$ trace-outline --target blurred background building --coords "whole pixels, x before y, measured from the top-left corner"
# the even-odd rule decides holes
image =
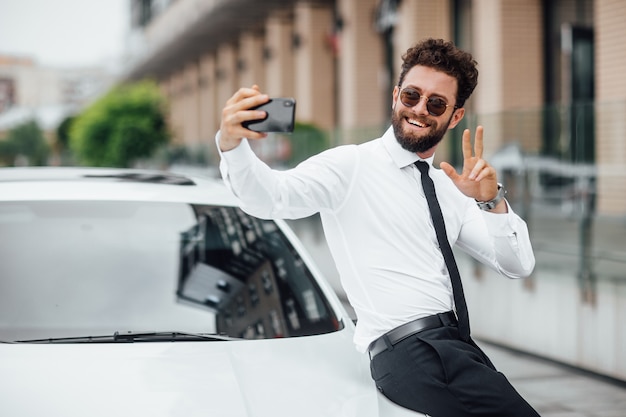
[[[67,117],[74,114],[96,97],[106,91],[115,81],[114,74],[100,67],[80,68],[57,68],[42,66],[29,57],[6,55],[0,54],[0,137],[15,126],[34,119],[48,137],[53,140],[54,132],[60,123]]]
[[[132,0],[131,62],[124,77],[127,81],[152,76],[159,81],[171,104],[171,122],[179,142],[192,146],[207,143],[218,129],[221,107],[237,88],[255,83],[271,95],[294,96],[298,103],[297,119],[330,131],[341,131],[333,137],[338,144],[366,140],[386,125],[390,111],[391,90],[397,79],[401,54],[417,40],[426,37],[444,37],[473,53],[480,65],[480,85],[466,106],[475,119],[470,124],[484,123],[489,135],[488,154],[493,154],[506,143],[516,142],[525,152],[564,159],[569,162],[599,162],[607,172],[598,177],[598,198],[598,210],[618,214],[626,208],[626,200],[616,190],[622,182],[617,154],[623,156],[621,132],[610,127],[626,95],[626,83],[620,75],[626,64],[626,57],[619,43],[625,30],[621,21],[626,5],[615,0],[440,0],[292,0],[252,1]],[[457,141],[439,156],[458,160]],[[609,107],[604,111],[594,111],[594,104]]]

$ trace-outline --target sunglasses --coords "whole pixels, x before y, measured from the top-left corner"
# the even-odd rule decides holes
[[[452,107],[457,108],[457,106],[449,105],[443,99],[435,97],[435,98],[428,97],[421,95],[415,88],[407,87],[400,92],[400,100],[403,105],[410,108],[416,106],[420,102],[422,98],[426,98],[426,107],[429,114],[433,116],[440,116],[445,113],[448,107]]]

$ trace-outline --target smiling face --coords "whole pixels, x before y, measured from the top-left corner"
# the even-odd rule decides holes
[[[400,87],[396,86],[393,91],[392,124],[396,138],[403,148],[417,154],[424,159],[433,155],[437,146],[448,129],[456,126],[464,116],[464,108],[455,109],[454,105],[456,101],[457,85],[457,80],[453,77],[429,67],[418,65],[409,70]],[[422,97],[416,105],[412,107],[405,106],[400,99],[400,92],[407,87],[411,87],[418,91]],[[439,116],[430,115],[427,108],[427,98],[439,98],[449,104],[444,113]]]

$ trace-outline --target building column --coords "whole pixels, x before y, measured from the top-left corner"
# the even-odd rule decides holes
[[[218,46],[215,71],[215,82],[216,86],[215,93],[216,101],[218,109],[218,113],[221,117],[221,110],[234,93],[240,88],[238,76],[237,63],[237,49],[235,45],[231,43],[225,43]]]
[[[623,41],[626,37],[626,26],[624,22],[626,18],[626,5],[618,0],[594,0],[595,53],[596,95],[595,124],[597,180],[597,212],[613,215],[623,215],[626,210],[626,198],[624,198],[624,184],[626,180],[626,169],[624,165],[626,158],[626,142],[624,138],[626,123],[624,116],[626,112],[626,77],[626,55],[623,48]]]
[[[212,149],[213,147],[213,139],[219,127],[221,112],[221,108],[218,108],[216,100],[216,84],[215,77],[216,67],[215,56],[211,54],[200,56],[199,63],[199,81],[198,85],[199,93],[199,133],[202,144],[207,145]]]
[[[333,52],[326,43],[327,36],[332,29],[333,21],[333,11],[328,7],[317,6],[307,3],[298,3],[295,8],[294,59],[295,97],[297,101],[297,120],[310,123],[320,128],[330,130],[335,127],[334,63]]]
[[[199,108],[199,66],[197,60],[191,60],[185,67],[182,74],[183,80],[182,92],[183,96],[183,115],[184,119],[183,123],[185,127],[183,141],[187,147],[193,147],[199,145],[200,135]]]
[[[180,145],[184,144],[184,132],[185,128],[182,116],[184,113],[183,107],[182,80],[182,76],[181,72],[176,72],[171,74],[166,82],[168,91],[168,99],[170,107],[169,118],[169,122],[174,138],[174,144]]]
[[[401,64],[401,57],[406,51],[409,48],[419,41],[426,38],[440,38],[448,40],[452,40],[452,13],[450,4],[450,0],[439,0],[435,2],[431,0],[414,0],[401,2],[399,7],[397,16],[398,20],[396,30],[394,42],[396,59],[397,64],[396,73],[399,74],[399,68]]]
[[[291,11],[286,11],[271,16],[267,19],[265,28],[266,36],[266,41],[263,55],[266,68],[266,80],[265,85],[261,85],[261,90],[272,96],[278,96],[289,97],[294,96],[294,79],[293,38],[293,23],[291,18],[287,15]]]
[[[542,127],[541,112],[527,113],[523,119],[520,115],[522,110],[538,109],[543,106],[543,40],[541,0],[474,0],[472,11],[474,34],[474,41],[471,51],[478,63],[479,75],[478,85],[471,99],[475,113],[483,115],[478,122],[485,126],[485,153],[487,157],[501,147],[504,142],[519,141],[524,149],[539,149]],[[525,137],[519,137],[522,130],[527,133]]]
[[[340,27],[338,51],[339,63],[338,85],[339,101],[339,126],[346,129],[337,141],[344,143],[352,143],[376,137],[384,123],[388,120],[391,110],[388,106],[392,92],[388,90],[386,83],[382,44],[379,34],[372,30],[374,16],[379,0],[337,0],[338,17],[342,23]]]
[[[246,32],[241,34],[239,40],[239,46],[237,66],[239,73],[239,83],[241,87],[250,87],[255,84],[259,85],[263,89],[263,84],[266,77],[265,72],[265,68],[263,60],[264,42],[264,34],[261,30],[254,32]]]

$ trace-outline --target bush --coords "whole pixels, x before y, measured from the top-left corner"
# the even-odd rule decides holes
[[[165,120],[165,101],[155,83],[151,81],[144,81],[136,83],[118,86],[88,108],[70,124],[69,146],[79,164],[94,166],[128,167],[138,159],[150,157],[161,146],[166,144],[170,139]]]

